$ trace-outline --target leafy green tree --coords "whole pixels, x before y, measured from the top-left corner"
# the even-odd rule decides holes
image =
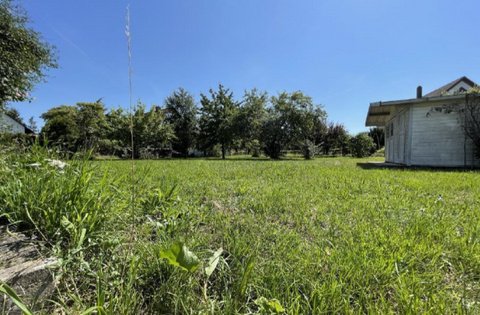
[[[366,132],[362,132],[352,137],[349,141],[349,148],[353,157],[361,158],[369,155],[371,151],[375,146],[375,144],[372,138]]]
[[[174,91],[171,95],[166,98],[164,102],[165,106],[165,113],[166,115],[165,120],[172,125],[176,139],[173,143],[173,149],[182,153],[186,157],[187,157],[189,149],[193,147],[198,134],[198,121],[197,116],[198,112],[198,108],[195,102],[193,95],[182,88],[179,88],[178,91]]]
[[[303,144],[301,148],[302,155],[308,160],[313,158],[317,155],[318,155],[320,151],[320,147],[313,142],[307,139]]]
[[[346,154],[346,150],[348,149],[348,143],[349,137],[348,132],[343,124],[331,122],[330,121],[327,125],[325,133],[323,139],[322,143],[323,153],[326,155],[340,151],[342,155]]]
[[[33,131],[34,134],[38,133],[38,127],[36,122],[33,116],[29,118],[28,127],[29,129]]]
[[[269,100],[267,92],[261,92],[256,89],[252,89],[250,92],[246,91],[240,108],[237,115],[236,122],[237,127],[236,128],[238,137],[241,139],[241,146],[247,149],[248,153],[251,153],[254,157],[258,157],[261,149],[260,144],[260,140],[262,131],[262,127],[267,117],[266,108]]]
[[[220,83],[218,91],[210,90],[211,100],[206,95],[201,94],[202,99],[201,100],[202,107],[200,110],[201,114],[199,124],[200,128],[199,139],[200,145],[204,150],[213,148],[217,144],[221,146],[222,159],[225,159],[226,152],[232,145],[235,138],[235,121],[239,106],[239,103],[234,100],[233,92],[228,89],[225,89]]]
[[[134,157],[153,157],[165,154],[165,150],[170,152],[171,143],[176,139],[174,135],[173,126],[165,121],[165,113],[155,105],[151,107],[150,111],[146,111],[146,105],[139,101],[134,109],[133,116],[134,152]],[[129,113],[120,108],[112,109],[106,114],[107,128],[106,137],[102,144],[103,150],[107,153],[120,155],[127,150],[131,150],[130,118]]]
[[[148,113],[145,112],[146,106],[139,102],[135,109],[134,128],[134,137],[136,145],[139,150],[151,149],[154,156],[161,155],[165,151],[171,151],[171,147],[172,141],[176,140],[174,132],[173,126],[165,121],[165,115],[163,111],[159,110],[158,106],[153,105]]]
[[[278,158],[281,151],[285,148],[300,148],[308,146],[307,150],[303,150],[310,157],[318,150],[312,150],[312,145],[323,131],[325,129],[324,124],[326,117],[326,112],[322,109],[323,105],[315,105],[311,97],[300,91],[290,93],[284,92],[271,98],[272,107],[269,111],[268,116],[269,121],[264,125],[263,138],[265,153],[272,158]]]
[[[54,144],[70,151],[75,152],[79,141],[80,135],[77,123],[77,110],[76,106],[61,105],[61,106],[51,108],[40,116],[45,122],[44,126],[40,132]]]
[[[7,102],[30,100],[30,93],[36,84],[45,81],[46,77],[46,71],[50,68],[58,68],[57,61],[56,48],[44,41],[42,35],[28,26],[30,22],[26,12],[21,5],[12,0],[0,0],[0,109],[4,108]]]
[[[106,129],[108,125],[105,115],[105,107],[103,103],[99,101],[91,103],[77,103],[76,107],[77,109],[76,118],[76,122],[79,134],[78,145],[84,149],[89,150],[98,146],[100,141],[105,138],[106,133]]]
[[[276,159],[280,158],[284,154],[282,152],[288,143],[288,133],[283,131],[284,121],[280,112],[274,108],[267,108],[267,117],[262,127],[262,131],[260,139],[263,147],[264,153],[271,158]]]
[[[114,155],[121,156],[127,148],[131,147],[130,123],[129,114],[125,112],[123,108],[119,107],[110,110],[106,115],[107,126],[106,133],[106,137],[101,141],[100,150],[102,154],[110,155]]]
[[[385,135],[384,130],[385,129],[376,127],[374,128],[370,128],[368,132],[368,135],[371,137],[375,144],[375,150],[378,150],[385,146]]]
[[[79,150],[89,150],[97,147],[106,134],[107,123],[105,115],[105,108],[102,102],[96,102],[92,103],[78,103],[74,106],[64,105],[52,108],[40,116],[40,117],[46,121],[41,133],[53,143],[71,151],[75,152]]]

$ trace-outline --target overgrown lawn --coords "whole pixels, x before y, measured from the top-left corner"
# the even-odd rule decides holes
[[[243,311],[257,298],[277,299],[288,313],[356,312],[409,313],[427,312],[444,313],[480,311],[477,301],[480,297],[480,177],[478,171],[438,169],[380,169],[369,166],[366,160],[343,158],[321,158],[310,161],[300,160],[275,161],[262,159],[234,158],[227,160],[168,160],[136,162],[138,177],[148,168],[147,187],[153,187],[160,184],[165,187],[177,186],[179,199],[194,205],[194,212],[188,215],[189,226],[168,236],[184,242],[194,252],[201,253],[222,247],[224,252],[218,277],[211,278],[211,294],[217,304],[218,310]],[[130,166],[128,162],[113,161],[97,163],[103,168],[109,168],[112,174],[128,174]],[[181,292],[178,288],[172,289],[168,281],[164,283],[166,295],[170,289],[179,299],[190,300],[195,291]],[[189,276],[182,275],[185,285],[189,283]],[[189,305],[191,311],[199,305]]]
[[[50,253],[60,258],[59,267],[53,271],[59,281],[55,304],[45,304],[45,313],[87,314],[94,311],[100,314],[268,314],[282,311],[289,314],[387,313],[480,313],[480,172],[466,170],[398,168],[383,169],[370,166],[367,159],[335,158],[319,158],[307,161],[296,157],[276,161],[263,158],[231,157],[224,161],[216,159],[135,160],[135,198],[132,198],[131,161],[116,160],[108,161],[71,160],[63,169],[45,158],[56,158],[51,151],[35,146],[23,155],[7,150],[0,160],[0,212],[3,222],[36,236]]]

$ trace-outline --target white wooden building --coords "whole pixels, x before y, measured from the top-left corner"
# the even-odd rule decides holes
[[[385,158],[386,162],[408,165],[460,167],[475,165],[480,165],[480,161],[474,158],[473,151],[473,143],[464,135],[459,122],[458,112],[448,114],[432,111],[432,108],[450,104],[461,104],[465,99],[465,94],[460,93],[467,91],[476,84],[466,77],[462,77],[422,97],[422,87],[417,87],[417,98],[393,101],[371,103],[368,112],[366,120],[366,126],[385,127]]]
[[[15,133],[33,134],[34,133],[31,129],[17,121],[8,115],[4,113],[0,113],[0,132]]]

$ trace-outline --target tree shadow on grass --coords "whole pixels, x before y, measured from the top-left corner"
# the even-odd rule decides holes
[[[363,162],[359,162],[355,165],[365,170],[384,170],[386,169],[396,171],[419,171],[442,172],[457,172],[455,173],[462,172],[473,172],[480,173],[480,168],[478,167],[472,169],[471,166],[465,167],[449,167],[427,166],[413,166],[399,165],[391,163],[375,163]]]
[[[300,157],[283,157],[279,159],[273,159],[266,157],[260,157],[256,158],[250,157],[227,157],[225,160],[220,157],[190,157],[186,158],[176,157],[174,158],[166,158],[144,159],[135,159],[135,161],[213,161],[220,161],[233,162],[238,161],[261,162],[298,161],[310,161]],[[92,161],[99,162],[120,162],[131,161],[131,159],[99,159]]]

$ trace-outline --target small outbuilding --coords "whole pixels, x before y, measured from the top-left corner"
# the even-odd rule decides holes
[[[4,132],[16,134],[17,133],[30,134],[34,134],[34,132],[29,128],[25,125],[19,122],[5,113],[0,113],[0,132]]]
[[[423,96],[421,85],[417,89],[417,98],[410,99],[371,103],[369,107],[365,126],[383,127],[385,131],[385,161],[410,166],[414,165],[423,166],[459,167],[480,165],[480,161],[474,157],[474,144],[463,132],[458,113],[452,112],[447,114],[434,109],[451,105],[465,104],[466,98],[465,92],[474,87],[475,83],[466,77],[462,77],[434,91]]]

